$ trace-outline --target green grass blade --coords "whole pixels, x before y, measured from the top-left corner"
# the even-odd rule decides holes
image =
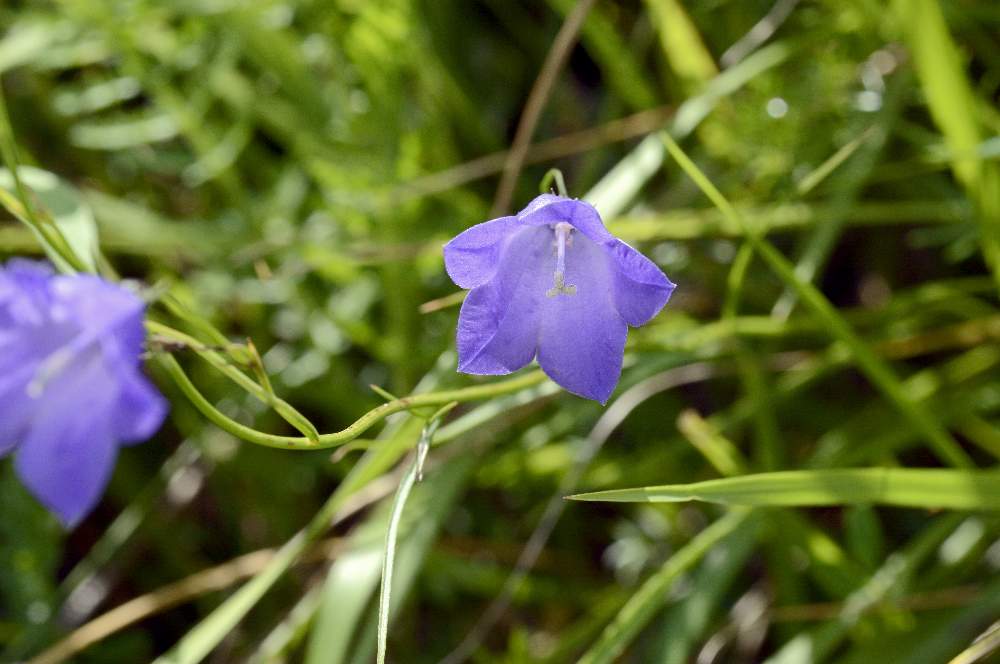
[[[384,664],[387,650],[388,629],[394,566],[399,528],[404,509],[413,486],[421,479],[423,465],[430,447],[433,436],[440,423],[440,415],[434,415],[423,428],[417,446],[414,461],[401,481],[392,504],[391,511],[385,536],[385,543],[382,561],[377,632],[377,652],[376,661],[380,664]]]
[[[18,171],[22,183],[42,206],[75,255],[81,259],[85,267],[91,272],[96,271],[99,259],[98,231],[94,216],[90,208],[77,189],[51,172],[28,166],[21,166]],[[0,187],[12,192],[16,192],[16,185],[10,170],[0,169]],[[59,262],[64,259],[47,245],[45,247],[53,261]],[[73,266],[63,265],[67,269]]]
[[[605,74],[608,86],[616,91],[619,97],[635,110],[639,110],[652,107],[657,103],[656,89],[643,74],[643,65],[634,55],[627,42],[620,35],[613,21],[601,7],[596,7],[590,13],[582,28],[582,41],[586,49],[590,52]],[[563,16],[567,16],[575,4],[575,0],[548,0],[550,4]]]
[[[616,502],[673,502],[702,501],[732,505],[765,506],[814,506],[879,504],[930,509],[1000,510],[1000,471],[969,471],[934,469],[866,468],[855,469],[781,471],[710,480],[688,484],[655,486],[588,493],[571,496],[574,500]]]
[[[247,660],[249,664],[279,664],[285,661],[290,651],[302,642],[311,627],[323,598],[324,585],[318,584],[304,593],[281,621],[267,635],[260,643],[253,655]]]
[[[385,539],[379,596],[379,608],[377,634],[377,651],[376,660],[378,664],[384,664],[387,651],[388,628],[393,574],[399,525],[406,502],[416,480],[418,472],[417,466],[421,463],[418,458],[405,475],[400,485],[393,501],[391,514]]]
[[[660,132],[660,137],[667,149],[678,163],[720,211],[734,223],[746,229],[748,241],[779,277],[796,291],[801,299],[828,328],[831,336],[846,346],[861,369],[871,381],[910,421],[915,429],[923,433],[933,449],[945,462],[958,467],[971,467],[973,462],[945,428],[910,398],[894,372],[858,335],[817,288],[797,276],[793,265],[773,245],[748,226],[736,210],[677,144],[668,132]]]
[[[375,645],[376,623],[366,624],[366,616],[379,583],[386,547],[387,529],[395,523],[393,531],[399,535],[398,543],[392,549],[397,561],[395,565],[385,564],[386,571],[393,569],[391,601],[385,597],[383,605],[391,608],[393,616],[405,597],[441,525],[461,495],[471,466],[467,457],[450,462],[415,485],[415,467],[411,468],[391,504],[385,501],[375,513],[360,527],[355,546],[344,556],[335,561],[328,574],[322,602],[313,627],[304,661],[308,664],[333,664],[353,661],[358,651],[367,650],[366,661],[371,661],[371,650]],[[383,594],[388,596],[387,587],[383,582]],[[403,503],[409,506],[402,512]]]
[[[916,70],[932,117],[944,135],[946,144],[952,155],[951,168],[955,175],[979,206],[982,237],[982,252],[993,271],[996,282],[1000,287],[1000,170],[995,163],[984,163],[979,156],[981,136],[978,120],[981,115],[973,89],[967,77],[959,48],[950,33],[938,0],[895,0],[894,9],[903,29],[903,35],[912,54]]]
[[[933,119],[941,129],[948,147],[954,156],[953,169],[959,180],[968,185],[975,183],[979,176],[978,148],[981,139],[976,120],[977,116],[975,98],[966,78],[958,49],[950,34],[938,0],[896,0],[894,8],[903,28],[903,33],[913,57],[915,68]]]
[[[398,544],[393,575],[392,596],[387,614],[394,618],[416,585],[418,577],[426,565],[432,564],[428,559],[437,540],[437,536],[448,516],[454,513],[456,503],[465,495],[464,491],[475,464],[473,458],[466,456],[453,460],[417,485],[408,502],[407,513],[416,521],[411,527],[405,528],[406,520],[404,516],[404,528],[408,531]],[[356,645],[347,662],[351,664],[368,664],[377,646],[377,616],[370,613],[357,632]],[[401,657],[397,652],[396,659]]]
[[[308,644],[302,661],[306,664],[341,664],[346,661],[359,624],[371,603],[371,599],[378,586],[382,549],[382,540],[389,517],[384,500],[376,512],[370,515],[357,527],[352,535],[350,548],[337,558],[328,571],[323,585],[322,598],[309,634]]]
[[[678,0],[646,0],[652,19],[656,25],[662,49],[673,71],[682,81],[688,90],[695,90],[718,73],[717,67],[692,19]]]

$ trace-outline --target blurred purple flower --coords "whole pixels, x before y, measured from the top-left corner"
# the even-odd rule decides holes
[[[663,309],[675,286],[653,262],[608,232],[595,209],[586,202],[549,194],[540,195],[516,216],[507,216],[473,226],[450,241],[444,248],[446,271],[457,285],[471,290],[462,307],[458,323],[457,342],[460,372],[483,375],[507,374],[523,367],[536,357],[545,373],[566,390],[606,404],[620,376],[628,325],[641,326]]]
[[[141,442],[154,434],[161,424],[168,408],[165,401],[140,370],[144,338],[144,302],[130,291],[92,275],[56,276],[46,264],[14,259],[0,269],[0,457],[14,451],[16,471],[27,488],[68,527],[76,524],[96,505],[110,477],[120,445]]]

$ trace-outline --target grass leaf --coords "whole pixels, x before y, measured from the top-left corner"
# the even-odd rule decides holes
[[[676,502],[701,501],[733,505],[766,506],[815,506],[879,504],[930,509],[1000,510],[1000,472],[901,468],[865,468],[854,469],[781,471],[710,480],[688,484],[654,486],[579,494],[569,497],[575,500],[613,502]]]

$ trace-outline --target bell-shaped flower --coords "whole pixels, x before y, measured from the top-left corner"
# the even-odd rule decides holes
[[[471,290],[461,308],[457,333],[459,372],[483,375],[510,374],[537,358],[541,367],[553,381],[575,394],[606,404],[620,376],[628,326],[643,326],[663,308],[676,286],[646,257],[608,232],[595,208],[586,202],[544,193],[518,214],[488,221],[467,229],[444,246],[445,268],[457,286]]]
[[[75,525],[96,505],[109,481],[120,445],[144,441],[158,430],[167,410],[166,402],[141,371],[144,335],[144,301],[125,288],[91,275],[56,276],[46,264],[14,259],[0,269],[0,456],[15,453],[15,470],[26,487],[67,526]]]

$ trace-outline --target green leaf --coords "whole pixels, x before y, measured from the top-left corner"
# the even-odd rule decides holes
[[[35,198],[33,202],[47,212],[77,256],[89,270],[96,271],[99,248],[97,227],[93,213],[76,188],[52,173],[35,167],[21,166],[18,170],[22,183],[33,193]],[[8,169],[0,169],[0,187],[12,195],[16,195],[15,181]],[[67,267],[64,260],[43,243],[49,258],[60,267]]]
[[[56,26],[48,22],[25,21],[20,21],[9,27],[0,43],[0,72],[4,72],[33,61],[47,50],[58,35]]]
[[[374,621],[370,630],[359,628],[379,584],[385,544],[384,535],[397,508],[396,501],[386,500],[374,514],[359,527],[348,552],[338,558],[329,571],[324,592],[324,599],[312,631],[305,661],[309,664],[331,664],[350,661],[348,657],[352,643],[370,659],[375,643]],[[397,550],[398,562],[391,602],[392,618],[405,598],[440,527],[459,497],[471,466],[467,459],[457,459],[425,478],[414,490],[406,509]]]
[[[868,468],[858,469],[781,471],[677,485],[668,485],[604,491],[571,496],[573,500],[615,502],[676,502],[701,501],[733,505],[772,506],[815,506],[877,504],[931,509],[1000,510],[1000,472],[929,469]]]

